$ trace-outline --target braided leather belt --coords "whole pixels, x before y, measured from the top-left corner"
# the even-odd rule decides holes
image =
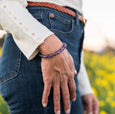
[[[43,2],[32,2],[28,1],[28,6],[42,6],[54,9],[67,14],[72,16],[75,17],[77,16],[75,12],[69,9],[59,5],[51,3]],[[85,24],[86,24],[86,20],[87,21],[83,16],[79,15],[79,20]]]

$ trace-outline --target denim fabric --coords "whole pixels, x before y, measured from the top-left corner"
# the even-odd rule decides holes
[[[38,55],[31,60],[29,62],[20,50],[15,43],[11,34],[7,33],[7,35],[5,39],[3,47],[3,51],[0,62],[0,91],[2,96],[8,105],[10,113],[13,114],[54,114],[53,105],[53,89],[51,89],[51,92],[49,98],[48,106],[45,108],[43,108],[41,103],[42,99],[42,95],[44,86],[42,77],[41,66],[41,59]],[[67,49],[72,56],[74,60],[75,68],[76,66],[77,71],[79,71],[80,65],[80,59],[84,34],[84,25],[83,23],[79,21],[78,17],[74,18],[71,16],[55,10],[53,9],[43,7],[35,6],[27,6],[28,11],[40,22],[54,32],[57,37],[62,41],[67,43]],[[77,76],[75,76],[75,80],[77,89],[76,92],[77,94],[77,98],[75,102],[70,102],[71,106],[71,110],[70,114],[83,114],[82,104],[77,81]],[[63,105],[62,98],[61,99],[61,114],[65,114],[63,109]],[[54,17],[51,17],[50,14],[54,14]],[[78,16],[80,14],[75,10]]]

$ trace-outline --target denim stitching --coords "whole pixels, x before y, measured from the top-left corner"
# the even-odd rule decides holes
[[[18,52],[18,57],[15,59],[17,59],[16,62],[16,66],[14,71],[12,72],[15,72],[8,75],[4,76],[1,78],[0,79],[0,85],[7,81],[12,79],[17,76],[17,75],[19,71],[21,60],[21,53],[19,49]]]
[[[71,30],[67,32],[60,31],[55,29],[51,28],[51,31],[55,32],[55,33],[63,36],[67,36],[71,34],[74,30],[75,26],[74,25],[74,20],[72,20]]]

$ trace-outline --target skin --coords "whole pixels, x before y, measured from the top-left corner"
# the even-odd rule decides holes
[[[71,56],[67,50],[68,49],[64,49],[64,51],[57,55],[50,58],[41,58],[41,66],[43,78],[44,84],[44,89],[42,99],[42,103],[43,107],[46,107],[48,103],[48,97],[50,93],[51,87],[53,87],[53,94],[54,110],[55,114],[60,114],[60,87],[61,89],[63,101],[65,114],[66,113],[67,114],[70,112],[70,100],[75,101],[76,99],[76,87],[74,79],[74,77],[77,73],[75,68],[74,65],[72,56]],[[38,48],[41,53],[46,55],[47,54],[53,53],[61,48],[63,44],[62,43],[59,39],[58,37],[57,37],[53,34],[46,38],[43,44],[41,44]]]
[[[83,114],[98,114],[99,112],[99,102],[95,95],[93,94],[89,94],[82,96],[82,98],[83,108],[85,113]]]

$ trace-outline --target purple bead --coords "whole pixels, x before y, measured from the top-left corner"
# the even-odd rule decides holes
[[[67,46],[68,45],[64,42],[63,41],[63,46],[57,51],[55,53],[47,54],[49,55],[44,55],[39,53],[39,56],[42,58],[50,58],[57,55],[63,51]]]

